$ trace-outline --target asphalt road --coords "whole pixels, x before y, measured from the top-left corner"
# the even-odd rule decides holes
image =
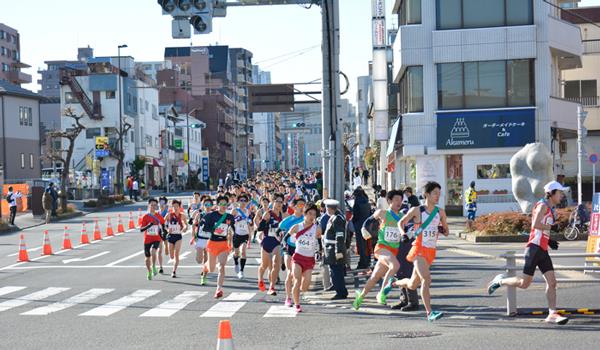
[[[549,349],[560,348],[597,349],[600,341],[600,317],[596,315],[574,315],[567,326],[545,325],[542,316],[505,317],[505,290],[490,297],[483,292],[487,281],[500,271],[503,261],[496,256],[508,250],[522,250],[522,244],[473,244],[452,238],[443,239],[433,271],[433,301],[435,308],[446,312],[446,317],[433,324],[426,322],[423,311],[411,314],[402,313],[376,304],[372,293],[358,313],[350,308],[351,301],[327,301],[328,293],[310,292],[302,314],[297,315],[283,305],[283,292],[274,297],[267,296],[256,289],[256,275],[259,253],[257,244],[250,249],[245,280],[240,281],[234,276],[232,259],[228,263],[224,300],[214,300],[215,276],[209,277],[209,286],[198,286],[200,267],[196,264],[188,235],[184,237],[183,259],[176,279],[170,277],[171,267],[165,267],[165,273],[150,281],[146,281],[141,234],[135,230],[87,245],[78,246],[81,224],[85,219],[91,239],[94,219],[98,219],[104,235],[106,220],[110,217],[115,231],[118,213],[126,220],[130,211],[136,216],[141,204],[91,214],[61,223],[50,224],[24,231],[31,262],[16,263],[19,234],[0,235],[0,332],[2,349],[38,349],[42,347],[61,349],[149,349],[163,348],[184,349],[216,349],[218,324],[221,319],[231,319],[236,349],[383,349],[387,347],[495,349],[508,348]],[[560,308],[600,308],[600,284],[562,284],[558,290]],[[524,311],[544,308],[543,284],[535,284],[529,291],[518,291],[519,307]],[[40,257],[43,231],[48,230],[55,255]],[[60,251],[65,224],[69,229],[75,250]],[[568,242],[561,245],[561,252],[584,251],[584,242]],[[581,278],[579,274],[565,273],[562,278]],[[554,264],[572,265],[582,262],[571,260]],[[395,290],[390,299],[394,301],[398,294]]]

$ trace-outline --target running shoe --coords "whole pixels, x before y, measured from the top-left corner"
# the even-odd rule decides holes
[[[387,305],[387,295],[383,292],[379,292],[376,298],[379,304],[383,305]]]
[[[164,273],[162,266],[159,270],[159,273],[162,274]]]
[[[214,297],[215,299],[219,299],[219,298],[223,297],[223,291],[221,290],[217,290],[215,293]]]
[[[202,275],[201,277],[200,284],[201,285],[203,286],[207,284],[207,277],[206,275]]]
[[[355,291],[355,299],[352,305],[355,310],[359,310],[360,307],[363,302],[363,298],[364,298],[361,292],[357,291]]]
[[[388,282],[384,287],[382,291],[385,296],[386,296],[390,293],[393,288],[393,284],[396,280],[397,279],[393,278],[394,277],[390,278]]]
[[[302,311],[302,309],[300,305],[295,305],[295,309],[296,313],[301,313]]]
[[[171,275],[172,278],[176,278],[176,273],[174,270]]]
[[[501,280],[505,278],[505,276],[504,274],[500,274],[496,276],[495,276],[493,280],[489,283],[487,290],[489,295],[492,295],[497,289],[501,287]]]
[[[147,278],[150,282],[151,279],[152,281],[153,275],[151,271],[148,271],[147,274]]]
[[[272,296],[276,296],[277,294],[275,290],[276,289],[270,288],[267,294]]]
[[[260,280],[258,283],[258,287],[261,292],[262,292],[266,291],[266,287],[265,286],[264,281]]]
[[[235,272],[236,274],[240,272],[240,266],[236,264],[234,267]]]
[[[435,321],[443,317],[443,312],[437,311],[431,311],[431,312],[428,316],[428,321],[431,322]]]
[[[158,270],[157,270],[156,266],[153,266],[152,268],[153,276],[156,276],[158,274]]]
[[[244,274],[243,271],[239,271],[237,274],[238,279],[240,279],[240,280],[244,278]]]
[[[552,323],[561,325],[565,325],[570,320],[566,317],[562,316],[561,315],[557,313],[553,313],[553,314],[548,315],[546,319],[545,320],[546,323]]]
[[[285,305],[285,306],[290,307],[292,307],[292,302],[291,298],[286,298]]]

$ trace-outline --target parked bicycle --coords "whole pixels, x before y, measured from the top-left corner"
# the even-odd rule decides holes
[[[585,205],[581,204],[570,214],[569,220],[569,225],[564,231],[564,235],[565,239],[572,241],[578,238],[579,234],[583,234],[588,232],[589,228],[589,214]]]

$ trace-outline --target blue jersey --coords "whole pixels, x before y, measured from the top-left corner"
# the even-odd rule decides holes
[[[297,217],[292,215],[286,218],[279,224],[279,228],[283,231],[287,233],[293,226],[304,221],[304,217],[303,216]],[[290,240],[292,239],[288,238],[286,243],[291,246],[295,248],[295,243]]]

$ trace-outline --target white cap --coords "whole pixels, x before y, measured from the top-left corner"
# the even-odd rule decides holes
[[[336,207],[340,205],[339,201],[338,201],[334,199],[327,199],[322,202],[326,205],[324,206],[335,207]]]
[[[553,191],[553,190],[557,190],[564,191],[568,189],[567,187],[563,187],[559,182],[555,181],[551,181],[544,186],[544,191],[547,193],[549,193]]]

